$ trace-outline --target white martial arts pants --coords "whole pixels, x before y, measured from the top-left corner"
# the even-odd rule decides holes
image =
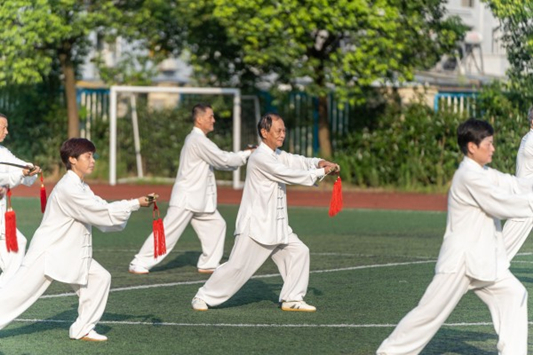
[[[150,269],[162,261],[171,251],[175,246],[189,222],[197,234],[202,246],[202,253],[196,266],[200,269],[213,269],[218,267],[223,254],[226,229],[226,223],[220,214],[217,210],[213,213],[195,213],[179,207],[170,206],[163,221],[166,239],[166,247],[167,253],[154,259],[154,242],[153,233],[151,233],[131,263],[145,268]]]
[[[278,301],[302,301],[306,293],[309,279],[310,256],[308,247],[293,233],[291,233],[287,244],[271,245],[264,245],[260,244],[248,236],[240,235],[236,236],[235,243],[228,261],[219,267],[215,271],[195,296],[203,300],[210,306],[218,306],[233,296],[251,277],[267,259],[270,256],[277,266],[284,282]]]
[[[27,241],[23,234],[17,229],[16,232],[18,247],[18,252],[8,252],[5,238],[5,234],[0,235],[0,269],[3,271],[0,275],[0,287],[6,284],[9,279],[12,278],[19,268],[24,258]]]
[[[502,233],[505,246],[508,258],[510,262],[518,252],[526,240],[530,233],[533,226],[533,218],[521,218],[519,219],[511,219],[506,221],[504,225]]]
[[[53,281],[44,274],[45,260],[45,254],[42,254],[35,259],[28,262],[25,260],[15,275],[0,291],[0,330],[6,326],[26,310],[43,294]],[[93,259],[90,266],[87,284],[83,286],[77,285],[71,285],[79,298],[78,317],[69,329],[69,336],[73,339],[80,339],[92,330],[100,319],[105,309],[111,282],[111,274]]]
[[[465,276],[464,266],[460,272],[451,274],[436,274],[419,303],[416,307],[403,318],[389,337],[385,339],[377,351],[377,355],[412,355],[419,354],[446,320],[464,294],[469,290],[473,290],[478,297],[489,307],[495,330],[499,337],[497,347],[500,355],[527,355],[528,337],[527,291],[508,269],[496,282],[490,283],[478,281]]]

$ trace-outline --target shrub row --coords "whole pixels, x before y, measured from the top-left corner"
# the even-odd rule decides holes
[[[470,117],[447,110],[435,112],[423,104],[413,104],[405,106],[389,103],[383,113],[371,123],[345,137],[336,152],[335,158],[342,166],[341,178],[348,183],[361,187],[388,187],[405,190],[445,190],[463,156],[458,147],[456,140],[456,130],[459,124]],[[505,172],[514,173],[516,154],[522,136],[530,130],[527,120],[527,101],[522,97],[505,92],[500,85],[495,84],[484,89],[480,94],[477,101],[477,107],[473,116],[489,121],[495,127],[495,141],[496,151],[491,166]]]

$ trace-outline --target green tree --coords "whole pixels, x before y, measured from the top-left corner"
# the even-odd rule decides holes
[[[411,80],[415,69],[431,68],[439,59],[443,53],[450,52],[465,30],[457,18],[444,18],[444,0],[212,0],[192,1],[173,1],[177,6],[169,6],[168,11],[160,19],[173,15],[170,20],[182,29],[178,34],[168,31],[156,41],[160,47],[176,51],[185,49],[191,53],[191,60],[197,72],[204,73],[204,79],[208,82],[245,87],[251,83],[268,83],[275,87],[284,84],[295,89],[302,89],[311,94],[319,97],[319,140],[323,157],[331,156],[330,129],[327,114],[327,94],[333,90],[342,100],[358,100],[365,88],[376,83],[386,83]],[[145,1],[152,4],[157,1]]]
[[[529,0],[525,1],[519,0],[484,0],[490,7],[495,17],[499,19],[501,24],[502,38],[507,55],[510,64],[510,68],[507,72],[512,84],[513,88],[527,94],[529,97],[533,97],[533,1]]]
[[[119,14],[112,0],[9,0],[0,3],[0,43],[2,50],[0,56],[0,86],[11,84],[36,83],[42,82],[43,78],[51,73],[55,66],[60,68],[65,93],[68,121],[68,137],[74,137],[79,135],[79,118],[76,99],[76,71],[82,59],[86,56],[91,44],[88,39],[90,33],[109,29],[114,19],[119,18]]]

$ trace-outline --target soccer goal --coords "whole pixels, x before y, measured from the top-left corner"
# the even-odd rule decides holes
[[[243,149],[242,143],[257,143],[257,135],[253,130],[260,117],[259,100],[254,96],[242,96],[240,90],[235,88],[158,87],[150,86],[112,86],[110,90],[109,103],[109,184],[114,186],[118,183],[162,176],[163,179],[174,180],[177,169],[180,151],[184,138],[191,131],[190,110],[196,102],[206,102],[213,105],[217,119],[215,130],[210,136],[222,149],[238,151]],[[230,174],[226,173],[234,189],[242,188],[242,180],[240,168]],[[245,118],[243,119],[243,101],[245,110]]]

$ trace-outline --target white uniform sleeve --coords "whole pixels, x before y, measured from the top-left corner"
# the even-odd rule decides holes
[[[119,231],[124,229],[132,211],[137,211],[140,207],[138,199],[128,200],[123,200],[110,203],[93,194],[83,193],[74,189],[66,193],[57,194],[58,204],[65,214],[82,223],[92,225],[96,227],[104,232],[109,231]]]
[[[325,175],[325,171],[323,168],[317,169],[309,169],[309,165],[303,160],[296,159],[292,162],[295,168],[287,166],[284,162],[274,159],[270,160],[258,160],[257,164],[268,179],[274,181],[291,185],[294,184],[307,186],[311,186],[315,183],[317,179]],[[302,168],[296,168],[300,166]]]
[[[517,187],[512,185],[517,183],[517,179],[505,174],[500,173],[498,185],[496,185],[481,174],[469,175],[465,178],[464,187],[481,208],[488,214],[499,219],[522,218],[533,217],[533,193],[523,194],[517,194],[512,190]]]
[[[318,168],[318,163],[323,159],[317,158],[308,158],[304,156],[285,152],[286,151],[277,150],[276,152],[278,156],[285,164],[291,168],[296,169],[309,170]]]
[[[0,173],[0,185],[7,186],[11,188],[18,186],[18,185],[23,184],[27,186],[31,186],[37,178],[37,176],[25,177],[23,175],[22,169],[20,168],[7,165],[0,165],[2,170]],[[18,158],[14,155],[7,149],[4,148],[2,152],[2,156],[0,160],[4,162],[15,163],[15,164],[32,166],[32,164],[24,161]]]
[[[202,139],[197,140],[198,144],[194,148],[201,159],[218,170],[233,170],[245,164],[251,153],[251,150],[235,152],[229,152],[221,150],[218,146],[206,137],[202,137]]]

